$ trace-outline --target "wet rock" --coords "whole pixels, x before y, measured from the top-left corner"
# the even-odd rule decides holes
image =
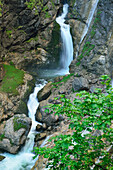
[[[3,129],[2,130],[0,145],[0,149],[1,149],[14,154],[17,153],[20,148],[25,142],[31,126],[31,119],[27,117],[23,114],[19,115],[18,113],[17,115],[15,115],[11,118],[7,120]]]
[[[74,91],[87,90],[89,89],[89,87],[87,79],[86,79],[82,77],[78,78],[80,77],[76,78],[75,78],[72,84],[72,87]]]
[[[39,102],[43,100],[45,100],[49,97],[51,93],[52,83],[50,82],[46,84],[43,89],[39,91],[38,96],[37,94],[38,100]]]
[[[54,126],[56,122],[57,124],[58,122],[63,120],[63,116],[61,115],[57,116],[59,115],[55,115],[53,112],[52,114],[49,112],[46,113],[45,110],[47,108],[48,110],[47,106],[45,109],[45,107],[40,104],[36,114],[36,119],[38,122],[45,123],[47,127],[52,126]]]
[[[1,162],[4,158],[5,160],[5,156],[0,155],[0,160]]]
[[[47,129],[47,125],[45,123],[41,124],[43,125],[39,124],[36,126],[36,129],[39,133],[39,131],[43,131]]]
[[[47,134],[45,133],[39,133],[41,134],[37,134],[35,139],[36,141],[40,141],[46,138]]]
[[[101,55],[98,60],[99,64],[104,65],[105,65],[106,59],[104,58],[106,57]]]

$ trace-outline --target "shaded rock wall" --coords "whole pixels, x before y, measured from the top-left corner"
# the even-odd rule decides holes
[[[98,77],[103,74],[107,74],[111,75],[111,73],[113,69],[113,29],[113,19],[112,21],[113,15],[113,1],[111,0],[106,1],[102,0],[100,0],[90,27],[88,32],[87,35],[82,43],[81,43],[79,52],[78,56],[72,63],[70,67],[70,71],[72,72],[76,72],[76,74],[83,74],[84,76],[88,75],[88,77],[92,76],[94,80],[94,77]],[[74,41],[76,44],[77,45],[76,41]],[[72,30],[76,32],[74,29]],[[77,35],[79,35],[78,32]],[[93,73],[93,77],[92,75]]]
[[[56,51],[56,56],[58,56],[59,51],[58,46],[59,48],[59,39],[58,37],[54,44],[55,45],[53,50],[52,44],[53,46],[53,39],[55,34],[57,35],[59,34],[59,27],[57,26],[56,25],[55,20],[58,10],[60,6],[60,1],[57,0],[53,1],[54,5],[49,1],[48,0],[44,0],[43,3],[43,7],[47,6],[47,10],[43,11],[43,8],[39,9],[37,5],[38,15],[35,14],[35,9],[33,10],[28,9],[26,5],[21,2],[25,2],[25,0],[24,1],[18,0],[19,1],[13,0],[4,0],[3,11],[3,16],[2,14],[0,29],[1,27],[0,37],[1,35],[0,46],[0,60],[1,62],[6,61],[10,62],[11,60],[17,67],[26,69],[26,71],[29,66],[38,65],[39,65],[43,63],[47,64],[51,59],[54,64],[56,61],[55,57],[53,55],[53,51]],[[58,27],[58,29],[52,30],[55,28],[53,27]],[[52,47],[51,49],[49,48]]]

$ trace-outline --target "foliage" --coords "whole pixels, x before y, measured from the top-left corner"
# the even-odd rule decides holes
[[[81,55],[79,55],[77,59],[76,66],[79,66],[80,65],[80,61],[81,61],[83,57],[88,56],[89,56],[91,51],[95,48],[95,45],[91,44],[91,42],[87,41],[86,41],[85,45],[83,47]]]
[[[61,96],[61,100],[62,104],[56,104],[50,105],[51,113],[55,112],[57,114],[66,114],[70,121],[69,129],[70,127],[74,132],[70,135],[61,135],[53,138],[54,140],[54,148],[34,148],[36,156],[39,154],[45,156],[43,157],[48,158],[48,163],[47,167],[50,167],[50,169],[67,170],[73,170],[77,169],[86,170],[90,170],[91,168],[95,170],[103,170],[101,169],[108,170],[106,169],[113,170],[113,160],[110,153],[108,148],[113,145],[113,129],[112,125],[113,115],[113,93],[112,89],[110,85],[110,78],[106,75],[100,78],[105,81],[101,83],[106,86],[105,93],[102,93],[102,89],[95,89],[95,93],[90,93],[86,91],[82,91],[76,95],[80,98],[79,99],[75,98],[73,102],[65,97],[64,95]]]
[[[3,66],[5,70],[5,75],[2,81],[1,88],[0,86],[0,91],[2,91],[8,93],[12,93],[13,95],[17,95],[18,93],[17,89],[16,89],[19,85],[23,84],[24,71],[17,69],[12,65],[3,65]]]
[[[74,73],[72,73],[66,76],[63,76],[63,79],[60,81],[53,83],[52,82],[53,88],[55,88],[59,85],[62,85],[62,83],[66,83],[70,78],[70,77],[74,75]]]
[[[0,141],[2,141],[4,139],[5,135],[4,133],[2,134],[0,134]]]
[[[48,12],[48,4],[43,1],[45,0],[30,0],[25,3],[29,9],[34,10],[35,14],[38,15],[42,12],[44,13],[46,18],[50,17],[50,16]],[[53,0],[50,0],[52,6],[54,7],[54,5]]]
[[[6,30],[6,34],[7,34],[9,38],[11,38],[12,30]]]

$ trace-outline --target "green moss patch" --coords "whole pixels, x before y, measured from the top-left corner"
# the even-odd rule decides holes
[[[22,121],[18,118],[20,117],[14,117],[13,121],[14,125],[14,131],[17,131],[22,128],[26,129],[27,127],[27,125],[23,123],[25,123],[24,121],[20,122]]]
[[[0,134],[0,141],[1,141],[5,138],[5,134],[3,133],[4,134]]]
[[[3,65],[5,71],[5,75],[2,81],[1,88],[0,86],[0,91],[8,93],[12,93],[13,95],[17,95],[18,93],[17,89],[16,89],[19,85],[23,84],[24,72],[24,71],[17,69],[13,66],[11,65]]]

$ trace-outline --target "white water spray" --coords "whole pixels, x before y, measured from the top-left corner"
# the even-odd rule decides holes
[[[61,68],[66,70],[67,71],[64,71],[69,73],[69,64],[70,66],[72,59],[73,61],[73,45],[72,38],[70,32],[70,26],[64,23],[65,22],[65,18],[68,12],[68,4],[64,4],[66,5],[63,5],[63,11],[62,15],[56,18],[56,21],[60,26],[61,31],[62,45],[63,43],[62,47],[62,51],[61,55],[60,66]]]
[[[1,162],[0,163],[0,170],[30,170],[32,168],[36,161],[36,158],[34,161],[33,158],[34,154],[31,151],[33,150],[35,134],[38,133],[35,130],[37,124],[39,124],[39,123],[35,121],[35,114],[37,109],[39,105],[39,103],[37,99],[37,95],[38,91],[40,91],[44,86],[46,82],[42,83],[44,84],[39,84],[34,88],[34,92],[30,95],[29,100],[27,104],[29,112],[29,116],[32,120],[32,126],[30,131],[28,135],[28,138],[25,145],[18,154],[15,155],[7,153],[1,154],[4,155],[6,158]]]
[[[87,34],[88,31],[92,20],[96,9],[98,4],[99,0],[94,0],[92,6],[92,7],[89,14],[88,18],[86,22],[88,24],[86,24],[81,38],[80,43],[81,44]]]

